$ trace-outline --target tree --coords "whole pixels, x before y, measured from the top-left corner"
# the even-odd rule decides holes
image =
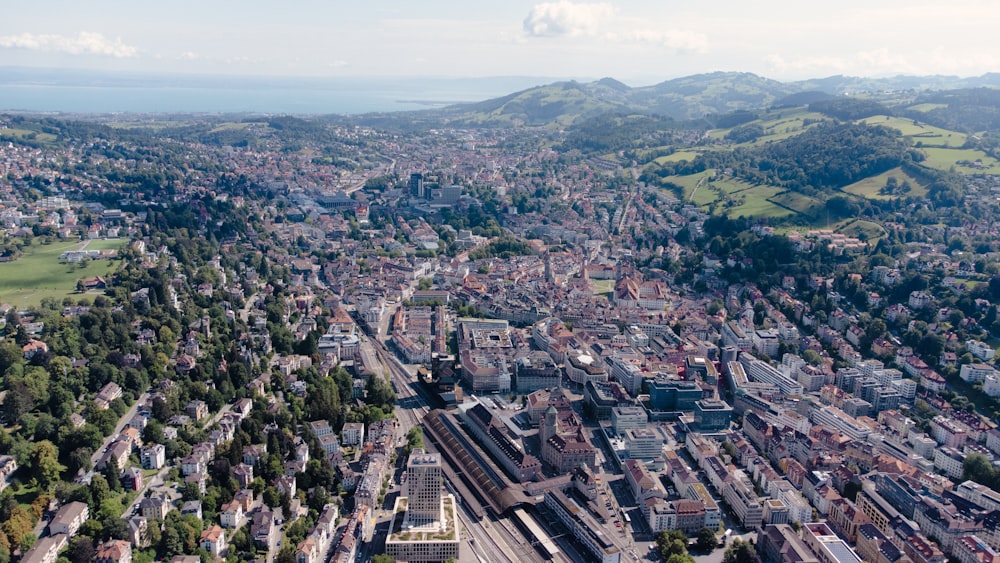
[[[35,444],[31,455],[30,463],[32,474],[37,481],[39,486],[44,490],[49,491],[59,482],[61,473],[65,470],[65,466],[59,463],[58,458],[58,450],[53,443],[47,440],[44,440]]]
[[[761,563],[761,560],[752,543],[743,541],[737,538],[732,543],[726,551],[723,559],[723,563]]]
[[[71,563],[88,563],[94,560],[96,554],[96,550],[93,541],[90,537],[78,535],[71,540],[67,549],[66,556]]]
[[[656,538],[656,544],[662,560],[667,560],[673,555],[686,555],[688,540],[686,535],[682,532],[678,530],[664,530],[659,533]]]
[[[718,540],[715,531],[707,527],[703,527],[697,534],[696,546],[699,551],[706,552],[712,552],[718,545]]]
[[[963,461],[963,479],[970,480],[992,488],[997,484],[997,473],[987,457],[979,453],[970,453]]]

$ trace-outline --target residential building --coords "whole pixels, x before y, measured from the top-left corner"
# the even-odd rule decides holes
[[[212,555],[216,557],[222,557],[227,548],[225,532],[224,529],[217,525],[213,525],[202,532],[199,542],[199,546],[207,551]]]
[[[64,505],[57,511],[49,524],[49,535],[65,534],[69,538],[73,537],[82,525],[89,517],[89,510],[87,504],[75,501]]]

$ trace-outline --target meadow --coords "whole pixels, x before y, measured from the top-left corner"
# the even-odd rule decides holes
[[[928,195],[926,189],[915,179],[902,170],[902,168],[897,167],[881,174],[867,178],[842,188],[844,192],[869,199],[877,199],[884,200],[902,196],[907,197],[911,196],[920,197]],[[893,195],[880,193],[890,177],[894,177],[901,184],[905,181],[910,184],[911,190],[905,194]]]
[[[923,164],[927,166],[941,170],[949,170],[954,166],[957,172],[967,173],[988,172],[996,173],[1000,168],[1000,162],[979,150],[971,149],[927,148],[922,148],[927,157]],[[982,167],[976,167],[965,165],[959,165],[958,161],[974,162],[978,160],[982,162]]]
[[[967,140],[967,135],[921,123],[913,119],[885,116],[873,116],[860,121],[869,125],[880,125],[898,130],[904,136],[909,138],[915,143],[919,143],[925,147],[944,147],[955,148],[963,146]]]
[[[45,298],[53,298],[61,301],[64,297],[76,295],[76,283],[80,278],[98,276],[110,276],[118,266],[120,261],[116,260],[92,260],[75,264],[69,264],[58,258],[64,252],[81,248],[86,244],[78,241],[45,244],[36,240],[31,246],[24,249],[22,256],[12,262],[0,263],[0,302],[7,303],[19,307],[37,305]],[[119,248],[126,242],[122,240],[99,240],[90,242],[86,248],[94,250],[113,248]]]

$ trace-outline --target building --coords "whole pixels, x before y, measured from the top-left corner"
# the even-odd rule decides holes
[[[838,537],[825,523],[808,523],[803,525],[803,532],[802,536],[805,543],[816,555],[821,563],[861,563],[862,559],[858,555],[846,542]]]
[[[407,512],[408,522],[412,525],[418,525],[439,520],[441,510],[441,494],[442,470],[440,454],[427,453],[419,448],[412,451],[407,463],[406,496],[408,500]]]
[[[596,382],[590,381],[584,387],[584,394],[585,416],[598,420],[609,420],[612,416],[612,408],[620,406],[634,406],[634,399],[630,397],[621,385],[616,382]]]
[[[518,358],[514,361],[514,375],[515,387],[518,393],[529,393],[536,390],[554,387],[558,387],[561,383],[561,373],[558,367],[549,354],[543,351],[534,351]]]
[[[386,540],[386,553],[397,560],[410,561],[442,561],[448,559],[458,559],[461,534],[457,512],[457,502],[453,495],[442,496],[441,477],[441,459],[439,454],[426,452],[418,448],[412,451],[407,463],[406,483],[404,489],[405,495],[398,497],[394,504],[393,515],[390,525],[389,536]]]
[[[227,548],[226,541],[225,532],[223,528],[217,525],[213,525],[202,532],[199,542],[199,546],[207,551],[212,555],[216,557],[221,557],[225,552]]]
[[[829,405],[812,411],[811,419],[814,423],[824,425],[835,429],[855,440],[865,440],[871,432],[871,429],[849,416],[843,410]]]
[[[621,563],[621,553],[619,549],[603,532],[603,527],[594,520],[590,513],[560,490],[552,489],[545,492],[544,497],[544,504],[554,512],[556,516],[586,550],[591,557],[587,560],[602,563]]]
[[[784,375],[780,371],[750,354],[742,351],[739,356],[739,362],[743,367],[747,376],[751,381],[776,385],[783,394],[795,396],[802,395],[804,391],[803,386],[796,380]]]
[[[344,424],[341,434],[341,440],[343,445],[348,446],[354,446],[361,445],[364,441],[364,424],[359,422],[349,422]]]
[[[976,363],[974,364],[965,364],[961,366],[960,373],[960,377],[965,381],[969,383],[981,382],[985,381],[988,376],[996,376],[996,370],[988,364]]]
[[[1000,554],[994,548],[987,544],[976,535],[966,535],[957,539],[953,548],[952,553],[953,557],[961,563],[1000,563]]]
[[[648,423],[648,416],[646,412],[643,408],[636,406],[614,406],[611,410],[611,419],[612,427],[617,435],[622,435],[626,430],[645,428]]]
[[[580,420],[572,409],[561,409],[557,410],[555,406],[550,406],[545,412],[538,434],[541,445],[541,457],[543,462],[547,463],[560,473],[568,473],[581,466],[597,467],[597,451],[590,443]]]
[[[82,525],[89,517],[89,510],[87,504],[80,502],[70,502],[59,509],[49,524],[49,535],[65,534],[69,538],[73,537]]]
[[[680,499],[672,502],[661,498],[648,498],[645,503],[644,509],[650,529],[655,533],[666,530],[680,530],[691,537],[695,536],[706,524],[704,503],[689,499]]]
[[[758,536],[759,551],[763,560],[772,563],[820,563],[818,559],[792,527],[786,524],[767,525]]]
[[[60,552],[67,547],[69,538],[64,534],[57,534],[38,539],[35,543],[20,559],[21,563],[55,563]]]
[[[567,355],[566,361],[564,365],[564,369],[568,378],[573,382],[580,385],[585,385],[589,382],[600,383],[607,382],[609,378],[608,373],[601,363],[595,360],[594,356],[588,353],[575,351],[571,351]]]
[[[161,444],[149,444],[141,450],[140,458],[143,469],[161,469],[165,463],[165,446]]]
[[[664,378],[658,378],[650,382],[649,393],[652,410],[664,412],[690,412],[694,410],[695,402],[702,399],[703,393],[701,387],[694,382],[668,379]]]
[[[728,429],[732,418],[733,408],[724,401],[716,399],[702,399],[695,402],[694,409],[694,430],[704,433],[709,433],[720,432]]]
[[[659,458],[662,452],[664,441],[663,436],[655,429],[645,428],[627,429],[624,435],[627,459],[631,459],[651,461]]]
[[[606,360],[611,367],[611,375],[615,381],[619,382],[628,393],[632,396],[637,396],[642,387],[643,377],[643,373],[640,367],[630,361],[616,356],[612,356]]]
[[[723,489],[723,497],[744,529],[752,530],[760,526],[763,521],[763,507],[760,499],[756,494],[750,481],[742,471],[736,471],[732,480],[727,481]]]
[[[103,543],[97,547],[94,559],[94,563],[131,563],[132,559],[132,547],[129,542],[121,540],[114,540]]]

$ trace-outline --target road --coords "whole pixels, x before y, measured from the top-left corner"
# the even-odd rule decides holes
[[[171,466],[170,464],[166,464],[154,475],[148,479],[144,479],[143,487],[138,491],[133,501],[126,507],[121,515],[121,519],[128,519],[133,513],[133,511],[145,497],[145,493],[149,490],[155,491],[162,488],[164,483],[165,477]]]
[[[104,452],[119,435],[131,419],[136,415],[139,405],[145,404],[149,397],[148,391],[141,394],[126,413],[121,417],[116,425],[115,429],[103,442],[100,449],[96,450],[92,455],[90,462],[91,470],[82,476],[77,478],[77,481],[89,484],[94,474],[94,468]]]

